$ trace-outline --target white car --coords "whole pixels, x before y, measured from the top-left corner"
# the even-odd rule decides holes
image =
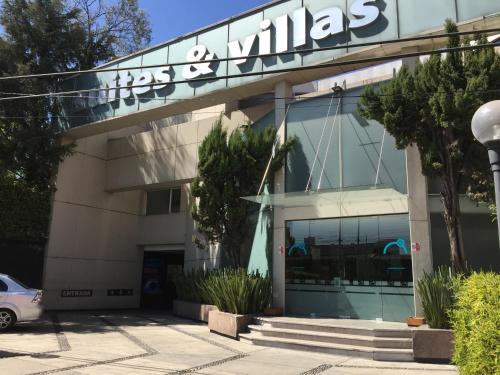
[[[42,291],[40,290],[29,288],[10,276],[4,274],[0,274],[0,332],[7,330],[17,322],[34,320],[38,319],[43,311],[41,303],[42,301]]]

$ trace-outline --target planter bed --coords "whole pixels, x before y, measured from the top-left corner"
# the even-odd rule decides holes
[[[173,311],[174,315],[181,317],[199,321],[208,322],[209,312],[217,309],[217,307],[213,305],[207,305],[198,303],[179,300],[174,300],[173,307]]]
[[[431,329],[426,325],[416,328],[412,330],[414,359],[418,362],[437,363],[449,363],[453,355],[454,343],[453,331],[445,329]]]
[[[229,337],[237,339],[239,333],[247,332],[248,325],[252,323],[253,319],[253,315],[240,315],[223,312],[217,310],[213,310],[209,312],[208,326],[211,332],[216,332]]]

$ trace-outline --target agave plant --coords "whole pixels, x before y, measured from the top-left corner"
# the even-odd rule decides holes
[[[194,270],[188,273],[178,273],[174,275],[173,279],[176,289],[177,297],[181,300],[190,302],[205,303],[210,303],[207,298],[206,293],[204,293],[202,287],[203,281],[207,276],[207,272],[202,270]]]
[[[246,269],[241,268],[234,269],[229,268],[221,270],[216,270],[208,272],[204,271],[192,271],[186,274],[182,273],[175,275],[174,281],[179,299],[186,301],[216,305],[220,311],[228,312],[236,314],[247,314],[263,312],[264,309],[270,305],[271,297],[271,280],[269,276],[263,276],[256,272],[249,274]]]
[[[228,312],[236,314],[248,314],[262,312],[265,308],[269,306],[271,298],[271,281],[269,276],[261,276],[258,272],[249,274],[245,268],[238,268],[236,269],[225,269],[211,272],[202,282],[202,288],[207,295],[212,304],[216,305],[220,311]]]
[[[450,328],[449,314],[455,302],[457,290],[462,278],[462,275],[454,275],[449,268],[441,267],[431,273],[424,273],[417,283],[417,291],[421,300],[427,322],[431,328],[435,328],[446,329]]]

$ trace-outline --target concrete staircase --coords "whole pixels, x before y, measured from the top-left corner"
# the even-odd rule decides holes
[[[380,361],[413,361],[412,337],[409,329],[395,328],[389,324],[384,326],[384,323],[378,324],[368,321],[356,321],[324,320],[292,318],[254,318],[254,325],[249,326],[250,333],[239,334],[240,339],[249,341],[255,345],[311,351],[339,355],[362,357]]]

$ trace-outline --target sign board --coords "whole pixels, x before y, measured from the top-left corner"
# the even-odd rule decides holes
[[[64,111],[61,124],[68,129],[95,122],[160,107],[178,100],[187,100],[217,91],[237,87],[270,77],[263,72],[317,64],[337,58],[352,50],[349,45],[365,42],[375,42],[403,37],[442,27],[445,19],[451,17],[458,22],[495,13],[500,11],[500,2],[488,0],[476,0],[472,7],[470,0],[415,0],[278,0],[243,14],[152,48],[106,64],[103,68],[120,70],[80,75],[66,81],[65,90],[96,90],[63,99]],[[310,52],[321,47],[340,47],[336,49]],[[255,75],[239,78],[242,73],[250,73]],[[210,80],[189,82],[203,77]],[[226,58],[234,58],[229,61],[217,61]]]
[[[420,252],[421,248],[421,246],[419,242],[412,242],[411,247],[412,252]]]
[[[84,289],[74,290],[69,289],[65,290],[61,290],[61,297],[63,298],[67,298],[86,297],[92,297],[93,293],[93,290],[89,289]]]
[[[108,289],[107,292],[107,296],[117,297],[124,296],[132,296],[133,294],[133,289]]]

